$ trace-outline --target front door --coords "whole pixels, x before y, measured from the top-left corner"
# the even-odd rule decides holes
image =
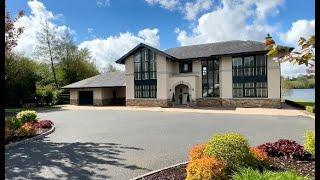
[[[188,86],[184,85],[185,84],[181,84],[175,87],[175,93],[176,95],[175,100],[176,104],[183,104],[185,105],[189,102],[187,102],[189,91],[189,90]]]

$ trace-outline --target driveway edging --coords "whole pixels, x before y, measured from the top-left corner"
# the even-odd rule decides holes
[[[30,143],[46,136],[54,132],[55,130],[55,126],[53,125],[50,130],[47,131],[39,135],[35,136],[31,138],[26,139],[21,141],[16,141],[18,142],[11,143],[7,145],[5,145],[5,149],[8,149],[19,145],[24,144]]]
[[[137,180],[150,175],[154,174],[158,172],[172,168],[178,166],[188,163],[190,161],[186,161],[181,163],[180,163],[166,167],[152,171],[139,176],[131,179],[129,180]]]

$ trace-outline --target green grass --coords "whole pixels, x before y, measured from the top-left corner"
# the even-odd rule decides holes
[[[298,105],[304,106],[304,109],[309,112],[312,113],[314,113],[314,108],[315,102],[311,102],[299,100],[296,100],[292,101],[292,102]]]
[[[315,103],[314,102],[300,101],[294,101],[295,103],[305,106],[314,106]]]
[[[232,179],[237,180],[305,180],[309,179],[308,177],[304,177],[299,175],[295,172],[291,171],[285,171],[281,172],[267,171],[267,170],[263,172],[262,173],[257,170],[255,170],[250,168],[246,168],[241,170],[240,171],[232,176]]]

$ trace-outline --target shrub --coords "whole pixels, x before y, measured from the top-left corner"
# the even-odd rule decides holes
[[[50,84],[51,85],[41,86],[38,85],[36,91],[36,97],[39,105],[52,105],[57,104],[58,100],[59,93],[60,95],[62,91],[61,90],[57,90],[54,86]]]
[[[314,106],[306,106],[306,111],[311,112],[309,113],[314,113],[314,108],[315,110]]]
[[[245,168],[234,174],[232,177],[233,180],[275,180],[273,179],[282,180],[305,180],[309,178],[298,175],[298,173],[291,171],[278,172],[268,171],[263,171],[262,173],[257,170],[256,170],[249,168]]]
[[[26,110],[27,111],[22,111],[17,114],[16,118],[22,121],[22,123],[29,121],[33,121],[36,120],[37,116],[37,115],[36,111]]]
[[[41,120],[39,123],[42,129],[43,128],[51,128],[53,124],[53,122],[49,120]]]
[[[215,135],[209,140],[208,145],[205,149],[204,153],[208,156],[213,157],[217,157],[227,162],[228,166],[231,170],[236,170],[236,169],[246,165],[251,158],[251,155],[249,149],[249,145],[247,139],[243,136],[239,134],[235,133],[231,133],[227,134],[219,134]]]
[[[16,135],[19,137],[23,137],[36,135],[37,131],[31,124],[26,123],[17,130]]]
[[[255,147],[251,148],[250,147],[250,151],[255,158],[260,161],[266,161],[267,159],[267,154],[262,150]]]
[[[203,156],[204,158],[204,151],[207,145],[208,144],[198,144],[194,146],[190,149],[189,154],[189,160],[193,160],[202,158]]]
[[[255,147],[251,147],[253,148],[250,148],[250,152],[251,156],[248,162],[248,166],[253,168],[262,170],[263,169],[269,168],[269,163],[267,154],[262,150]]]
[[[294,141],[285,139],[281,139],[273,143],[268,142],[257,147],[267,153],[268,156],[277,157],[284,156],[287,158],[303,159],[307,154],[305,152],[303,146]]]
[[[14,132],[11,128],[5,127],[5,141],[6,141],[12,137],[14,133]]]
[[[315,131],[307,131],[305,134],[304,139],[305,137],[304,142],[304,147],[305,151],[306,151],[314,156],[315,154]]]
[[[194,160],[189,162],[186,169],[187,173],[187,175],[186,180],[203,180],[222,179],[227,179],[226,176],[226,164],[217,158],[213,157],[202,157],[204,158]]]
[[[21,120],[14,117],[8,117],[6,118],[5,119],[5,127],[6,127],[14,131],[15,130],[22,126],[22,124],[23,124]]]

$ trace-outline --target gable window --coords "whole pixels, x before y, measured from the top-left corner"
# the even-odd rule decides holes
[[[219,79],[219,59],[217,58],[212,59],[202,60],[202,96],[205,97],[218,97],[220,96]]]
[[[246,97],[267,97],[267,61],[267,57],[264,55],[256,55],[254,56],[233,57],[232,61],[233,83],[233,97],[237,98]]]
[[[188,73],[192,72],[192,61],[187,61],[185,62],[179,62],[179,65],[180,73]]]
[[[138,52],[134,55],[134,90],[135,98],[156,98],[157,91],[157,87],[156,66],[156,53],[148,49],[144,48]]]

